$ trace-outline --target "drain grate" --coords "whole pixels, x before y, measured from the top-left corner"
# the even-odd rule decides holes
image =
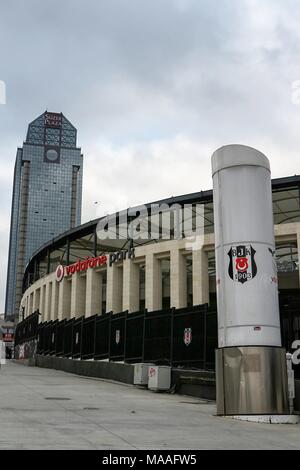
[[[63,397],[45,397],[46,400],[55,400],[59,401],[62,400],[60,401],[67,400],[71,400],[71,398]]]

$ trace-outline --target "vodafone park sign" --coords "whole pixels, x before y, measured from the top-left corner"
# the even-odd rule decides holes
[[[122,250],[118,252],[112,253],[108,255],[102,255],[97,257],[91,258],[87,258],[81,261],[79,259],[76,263],[66,266],[58,265],[55,272],[56,281],[59,282],[66,276],[72,275],[76,273],[83,272],[90,268],[93,268],[105,266],[109,263],[109,266],[118,261],[122,261],[126,259],[131,259],[135,256],[133,247],[128,250]]]

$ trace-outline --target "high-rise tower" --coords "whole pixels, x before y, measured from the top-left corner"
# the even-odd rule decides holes
[[[18,148],[15,164],[11,218],[9,252],[6,293],[5,312],[6,317],[18,315],[20,301],[22,294],[22,280],[25,267],[32,254],[44,243],[66,230],[79,225],[81,221],[82,171],[83,156],[80,148],[76,148],[77,132],[75,128],[62,113],[53,113],[47,111],[29,124],[26,140],[22,148]]]

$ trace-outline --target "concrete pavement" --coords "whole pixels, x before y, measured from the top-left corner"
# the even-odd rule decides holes
[[[127,385],[82,377],[54,370],[23,366],[9,361],[0,371],[0,449],[178,449],[300,449],[300,425],[272,425],[241,422],[225,418],[214,417],[215,405],[195,398],[165,394],[159,394]]]

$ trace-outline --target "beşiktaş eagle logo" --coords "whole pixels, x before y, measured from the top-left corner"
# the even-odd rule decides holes
[[[120,330],[116,330],[115,341],[117,345],[120,343]]]
[[[184,343],[186,346],[190,346],[189,345],[192,341],[192,328],[185,328],[184,333]]]
[[[241,245],[237,246],[232,246],[228,254],[230,259],[228,273],[232,280],[243,284],[248,281],[252,280],[257,274],[257,266],[255,260],[255,255],[256,251],[254,249],[251,245]]]

